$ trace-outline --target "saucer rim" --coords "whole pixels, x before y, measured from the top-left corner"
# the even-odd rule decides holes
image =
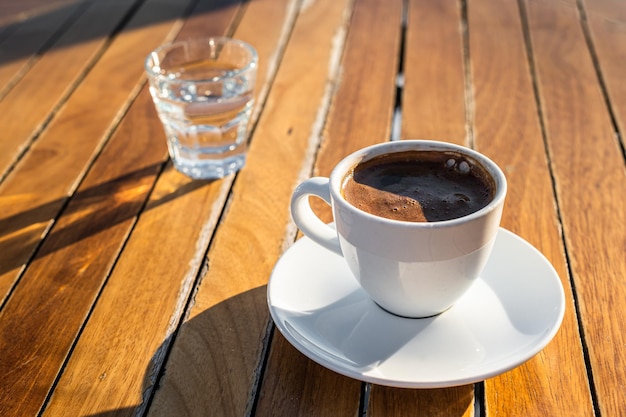
[[[314,351],[309,349],[294,336],[280,319],[281,315],[274,307],[271,297],[272,282],[280,263],[296,245],[316,244],[305,236],[297,241],[283,253],[273,270],[267,285],[267,301],[270,314],[274,324],[289,343],[308,358],[320,365],[339,374],[364,382],[385,386],[401,388],[442,388],[460,386],[483,381],[489,378],[502,374],[519,366],[531,359],[544,349],[556,335],[564,319],[565,307],[565,295],[563,285],[557,272],[544,254],[520,236],[499,226],[498,237],[502,235],[518,244],[526,247],[536,259],[541,261],[548,270],[545,274],[550,275],[551,283],[545,285],[554,285],[558,295],[556,318],[550,327],[524,353],[512,357],[518,359],[507,362],[502,366],[482,372],[478,372],[468,375],[438,380],[401,380],[386,378],[360,372],[357,368],[348,366],[341,366],[340,362],[328,360]],[[323,351],[324,347],[305,337],[308,343]],[[403,321],[408,319],[385,312],[391,316]],[[327,255],[340,256],[329,251]],[[483,278],[479,276],[478,280],[485,282]]]

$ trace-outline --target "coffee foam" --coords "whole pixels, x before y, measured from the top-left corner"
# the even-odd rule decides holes
[[[422,222],[441,221],[462,217],[477,211],[489,204],[495,194],[495,182],[489,173],[478,162],[467,156],[452,151],[404,151],[378,156],[358,164],[343,179],[342,192],[345,199],[357,208],[378,216],[400,221]]]

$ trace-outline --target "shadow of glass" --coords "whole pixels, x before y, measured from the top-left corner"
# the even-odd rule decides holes
[[[142,168],[111,180],[77,192],[63,210],[66,199],[58,199],[0,219],[0,275],[21,267],[36,248],[42,233],[42,225],[58,217],[58,221],[53,227],[42,245],[35,254],[35,259],[41,258],[137,216],[141,211],[149,194],[148,192],[163,164],[159,163]],[[211,181],[191,181],[157,200],[153,201],[144,210],[150,210],[206,185]]]

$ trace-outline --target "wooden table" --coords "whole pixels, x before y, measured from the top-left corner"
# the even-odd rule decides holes
[[[626,128],[626,3],[615,0],[406,0],[254,0],[250,2],[191,0],[0,0],[0,416],[370,416],[626,416],[626,179],[624,139]],[[513,370],[476,384],[442,389],[400,389],[362,383],[327,370],[299,353],[274,327],[267,310],[266,286],[275,262],[297,237],[288,209],[291,191],[310,175],[328,175],[332,166],[349,152],[376,142],[406,138],[436,139],[465,144],[487,154],[505,170],[510,187],[502,225],[537,247],[554,264],[566,293],[566,314],[558,334],[540,354]],[[176,172],[168,161],[164,135],[146,87],[142,61],[150,50],[169,39],[225,34],[248,41],[257,48],[261,61],[247,166],[238,174],[218,181],[193,181]]]

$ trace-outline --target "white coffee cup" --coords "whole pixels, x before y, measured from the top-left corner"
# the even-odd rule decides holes
[[[420,140],[404,140],[383,143],[362,149],[348,156],[336,165],[329,178],[316,177],[306,180],[295,189],[291,202],[291,213],[296,224],[307,237],[343,257],[360,285],[379,306],[396,315],[414,318],[428,317],[442,313],[453,305],[467,290],[480,274],[490,255],[498,230],[507,189],[506,179],[501,169],[487,157],[473,150],[450,143]],[[355,207],[346,200],[342,193],[342,181],[358,164],[380,155],[411,150],[426,151],[453,151],[482,166],[491,177],[495,186],[493,198],[485,207],[471,214],[450,220],[430,222],[414,222],[394,220],[374,215]],[[333,207],[334,227],[325,224],[313,213],[308,196],[317,196]]]

